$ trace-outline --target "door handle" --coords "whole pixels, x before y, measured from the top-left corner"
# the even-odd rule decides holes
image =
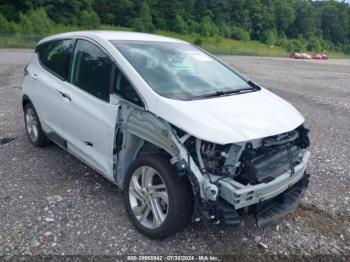
[[[56,89],[58,93],[62,94],[61,95],[64,99],[69,101],[69,102],[73,99],[69,98],[71,97],[69,96],[63,92],[59,90]]]
[[[34,79],[38,79],[39,78],[37,74],[33,73],[32,75],[31,73],[31,77]]]
[[[93,143],[89,141],[84,141],[84,143],[88,146],[93,147]]]

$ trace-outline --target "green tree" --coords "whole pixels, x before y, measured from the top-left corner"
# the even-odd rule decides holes
[[[212,37],[217,35],[230,38],[245,40],[250,38],[270,44],[277,44],[289,49],[301,49],[305,48],[317,50],[319,45],[323,48],[349,51],[350,39],[350,4],[340,0],[203,0],[67,0],[0,0],[1,28],[8,31],[21,32],[28,34],[47,34],[54,21],[58,28],[66,28],[65,26],[80,26],[84,28],[96,28],[101,23],[129,27],[133,27],[138,31],[152,32],[156,29],[174,31],[184,34],[193,34],[197,33],[205,37]],[[38,9],[46,11],[47,16],[41,11],[37,14]]]
[[[302,36],[308,39],[308,38],[313,35],[318,34],[319,31],[317,27],[317,20],[316,13],[313,9],[312,3],[308,1],[298,1],[297,8],[296,6],[296,11],[295,20],[293,24],[290,28],[290,36],[295,38],[299,36],[300,35],[304,35]]]
[[[276,29],[272,29],[267,32],[266,37],[264,40],[265,43],[269,45],[275,45],[278,41],[278,37]]]
[[[287,50],[291,52],[301,52],[305,50],[306,48],[306,47],[302,40],[297,39],[293,39],[289,41],[288,40]]]
[[[20,13],[24,13],[29,11],[29,9],[33,9],[34,7],[32,1],[20,0],[1,0],[0,3],[0,14],[2,14],[8,21],[12,21],[19,22],[20,16],[19,18]]]
[[[133,20],[137,15],[136,5],[136,1],[130,0],[96,0],[92,2],[92,8],[100,18],[102,23],[107,24],[113,24],[123,26],[130,26]]]
[[[92,11],[92,2],[95,0],[61,0],[57,1],[47,0],[32,0],[32,1],[45,8],[49,17],[54,21],[58,23],[69,25],[78,25],[82,14],[80,13],[83,11]]]
[[[176,15],[174,20],[174,24],[173,29],[175,32],[182,33],[187,33],[188,29],[188,27],[186,23],[182,18],[180,15]]]
[[[199,23],[194,20],[190,19],[188,22],[188,29],[189,33],[199,32],[197,31],[199,31],[199,27],[200,27]]]
[[[232,37],[232,33],[231,29],[228,25],[223,22],[222,22],[219,27],[219,29],[220,35],[221,35],[226,38],[230,38]]]
[[[281,0],[276,0],[274,6],[274,10],[275,24],[277,32],[281,35],[284,34],[294,21],[295,19],[294,6],[289,2],[291,1]]]
[[[85,10],[80,13],[79,25],[88,29],[96,29],[100,24],[100,19],[97,14],[93,11],[89,11]]]
[[[240,27],[234,26],[233,26],[231,30],[231,34],[233,39],[240,40],[248,40],[250,39],[250,35],[249,32]]]
[[[321,20],[321,26],[323,33],[324,38],[333,42],[334,43],[339,43],[339,42],[343,43],[347,41],[347,34],[349,29],[347,25],[349,20],[347,13],[339,9],[336,2],[330,1],[325,6],[322,13]]]
[[[0,32],[9,33],[11,32],[11,29],[10,24],[4,16],[0,14]]]
[[[247,3],[246,0],[234,0],[230,1],[230,16],[228,22],[231,25],[237,26],[242,28],[246,30],[250,27],[250,18],[249,11],[247,7]]]
[[[149,6],[145,0],[140,6],[139,17],[134,20],[134,28],[136,31],[145,32],[154,32],[155,28],[152,22],[152,18],[150,14],[150,10]]]
[[[318,37],[314,36],[313,36],[308,40],[308,44],[307,47],[308,51],[311,51],[320,52],[322,48],[320,39]]]
[[[213,36],[214,34],[215,28],[214,30],[213,25],[210,16],[206,16],[204,17],[203,17],[200,23],[200,34],[205,37]]]
[[[20,14],[20,29],[23,34],[43,35],[47,35],[50,31],[51,25],[52,23],[47,14],[45,9],[44,8],[40,8],[35,10],[31,9],[27,14]]]
[[[250,0],[249,2],[250,10],[249,8],[251,23],[251,35],[254,40],[258,40],[262,41],[266,40],[268,32],[274,28],[274,19],[273,14],[271,10],[271,6],[268,6],[263,4],[258,0]]]

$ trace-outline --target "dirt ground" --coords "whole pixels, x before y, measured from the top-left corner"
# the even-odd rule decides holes
[[[193,224],[183,231],[162,241],[151,240],[138,233],[133,227],[126,214],[120,190],[101,176],[55,145],[42,148],[34,148],[27,139],[24,127],[21,105],[21,86],[23,79],[23,68],[30,59],[32,50],[0,49],[0,138],[11,137],[16,138],[11,142],[0,146],[0,256],[27,255],[130,255],[138,254],[167,255],[225,255],[265,257],[291,257],[297,255],[312,257],[327,255],[331,258],[350,256],[350,69],[350,60],[308,61],[274,58],[248,57],[221,57],[224,61],[266,88],[289,101],[304,115],[311,130],[311,158],[308,171],[311,175],[309,190],[297,211],[276,224],[258,228],[248,219],[245,224],[237,228],[209,228],[201,224]]]

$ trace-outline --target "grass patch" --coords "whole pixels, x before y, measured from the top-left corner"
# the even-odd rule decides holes
[[[34,48],[36,44],[41,38],[42,37],[25,35],[13,34],[0,34],[0,47],[3,48]]]
[[[279,57],[289,57],[290,52],[283,48],[276,46],[272,46],[255,41],[241,41],[223,38],[221,37],[200,37],[197,35],[185,35],[167,31],[156,31],[155,34],[181,39],[188,42],[193,43],[200,38],[201,47],[211,53],[219,55],[241,55],[256,56]],[[6,34],[0,33],[0,48],[34,48],[39,40],[43,38],[43,36],[16,34]],[[66,26],[58,24],[51,28],[49,35],[58,34],[58,33],[85,30],[77,26]],[[108,25],[100,25],[98,29],[101,30],[133,31],[131,28],[119,27]],[[334,52],[330,51],[328,54],[330,58],[350,58],[350,56],[339,52]]]
[[[202,42],[201,47],[211,53],[219,55],[240,55],[263,56],[285,57],[289,56],[289,52],[284,49],[280,47],[274,46],[269,46],[265,44],[255,41],[241,41],[223,38],[221,37],[210,37],[206,38],[200,37]],[[193,43],[198,36],[192,35],[183,35],[174,33],[172,32],[158,31],[155,33],[162,35],[181,39],[185,41]]]

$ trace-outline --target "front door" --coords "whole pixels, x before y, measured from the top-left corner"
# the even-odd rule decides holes
[[[73,52],[69,78],[69,80],[66,84],[70,101],[64,111],[70,121],[66,121],[64,128],[70,135],[67,145],[68,149],[97,170],[109,178],[113,180],[113,149],[118,109],[118,104],[110,104],[110,87],[113,62],[105,52],[96,44],[84,39],[78,39]]]

